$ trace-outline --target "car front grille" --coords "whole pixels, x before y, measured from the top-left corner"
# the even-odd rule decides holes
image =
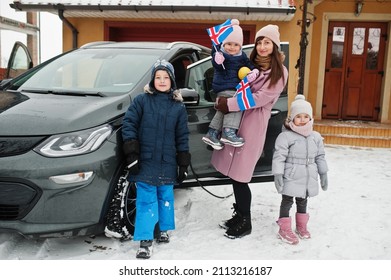
[[[0,180],[0,220],[17,220],[23,218],[32,208],[38,200],[41,195],[41,193],[38,188],[30,186],[25,183],[21,182],[15,182]]]
[[[2,137],[4,136],[0,137],[0,157],[12,156],[21,154],[25,153],[29,151],[42,141],[45,137],[40,136],[32,137]]]

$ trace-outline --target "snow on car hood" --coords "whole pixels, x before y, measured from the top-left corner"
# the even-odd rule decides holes
[[[124,95],[112,97],[88,96],[72,96],[45,94],[20,93],[6,92],[0,92],[0,134],[4,136],[49,135],[85,129],[106,123],[120,115],[125,113],[130,103],[130,99],[129,95]]]

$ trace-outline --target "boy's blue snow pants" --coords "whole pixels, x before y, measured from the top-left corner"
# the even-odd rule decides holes
[[[174,196],[173,185],[154,186],[141,182],[136,183],[137,190],[136,203],[136,207],[135,230],[133,240],[137,241],[140,240],[154,240],[154,228],[157,222],[158,223],[161,231],[171,230],[175,229],[174,204]]]

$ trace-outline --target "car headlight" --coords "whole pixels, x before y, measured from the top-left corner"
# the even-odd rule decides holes
[[[69,174],[54,176],[49,177],[49,179],[58,184],[65,184],[82,183],[86,182],[93,176],[93,172],[91,171],[87,172],[81,172],[77,173]]]
[[[111,135],[112,131],[112,127],[108,125],[90,129],[52,136],[46,140],[33,150],[40,154],[49,157],[60,157],[73,156],[77,155],[84,154],[97,150],[106,139]]]

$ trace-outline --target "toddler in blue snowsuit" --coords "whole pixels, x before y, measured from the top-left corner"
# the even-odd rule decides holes
[[[212,62],[214,69],[214,75],[212,85],[213,90],[217,95],[218,98],[223,97],[233,97],[236,92],[236,87],[240,81],[238,74],[241,67],[246,67],[252,70],[255,68],[247,56],[242,50],[243,40],[243,32],[237,19],[231,20],[233,30],[221,44],[212,48]],[[242,111],[234,112],[230,112],[224,115],[221,111],[217,111],[210,124],[207,134],[202,138],[203,142],[210,146],[216,150],[221,150],[224,144],[230,145],[236,147],[241,147],[244,143],[244,139],[236,134],[241,121]],[[257,70],[248,75],[256,77]],[[219,136],[221,132],[221,139]]]

